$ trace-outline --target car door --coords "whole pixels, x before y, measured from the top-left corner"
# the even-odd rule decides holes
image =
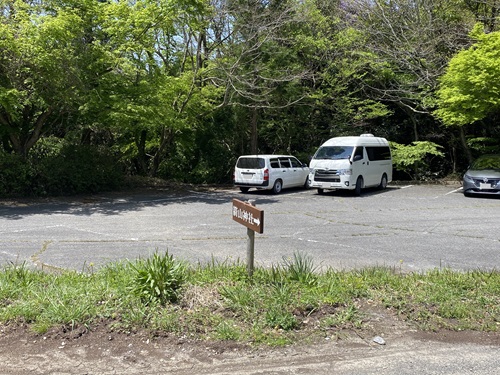
[[[304,166],[299,160],[294,157],[290,157],[291,169],[292,179],[294,187],[295,186],[302,186],[304,185],[309,172],[309,169],[304,167]]]
[[[288,187],[293,186],[293,175],[291,172],[291,165],[290,161],[288,157],[280,157],[279,160],[280,164],[280,168],[279,177],[283,182],[283,187]]]
[[[364,181],[364,186],[368,185],[370,178],[369,174],[370,172],[369,160],[366,152],[365,147],[357,146],[355,150],[354,155],[352,166],[353,172],[352,179],[352,183],[355,184],[358,176],[362,176]]]

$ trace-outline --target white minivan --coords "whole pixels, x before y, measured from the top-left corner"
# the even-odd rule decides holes
[[[233,177],[235,186],[239,187],[242,192],[246,193],[251,188],[268,190],[272,190],[274,194],[279,194],[283,188],[296,187],[308,187],[309,168],[292,155],[245,155],[239,157],[236,163]]]
[[[309,179],[311,188],[316,188],[320,195],[326,190],[332,190],[345,189],[354,191],[356,195],[360,195],[363,188],[379,186],[383,190],[392,179],[392,158],[388,141],[384,138],[376,137],[371,134],[363,134],[359,136],[352,136],[331,138],[319,147],[310,162],[310,172]]]

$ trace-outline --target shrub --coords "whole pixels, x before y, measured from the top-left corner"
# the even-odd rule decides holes
[[[0,152],[0,197],[11,197],[31,195],[33,178],[34,173],[29,163],[19,156],[17,155]]]
[[[134,282],[133,281],[132,292],[139,296],[146,304],[157,303],[164,305],[170,302],[174,302],[178,299],[180,290],[187,277],[187,267],[185,263],[177,261],[167,252],[161,255],[156,252],[152,257],[144,260],[139,260],[134,263],[130,263],[131,268],[135,271]]]
[[[391,142],[392,156],[394,167],[397,170],[403,172],[415,180],[423,179],[428,174],[430,162],[428,157],[444,157],[444,154],[438,149],[443,147],[430,141],[416,141],[409,145],[404,145],[393,142]]]
[[[42,160],[40,168],[40,182],[48,195],[67,195],[83,193],[95,193],[102,191],[117,189],[123,184],[123,174],[115,158],[106,149],[93,146],[83,145],[65,145],[57,155]]]

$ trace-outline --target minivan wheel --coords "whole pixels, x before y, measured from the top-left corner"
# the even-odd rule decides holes
[[[382,189],[386,189],[387,185],[387,178],[386,174],[383,174],[379,187],[379,189],[384,190]]]
[[[360,196],[361,195],[361,191],[363,184],[363,179],[360,175],[357,179],[356,184],[354,191],[354,193],[356,196]]]
[[[243,193],[247,193],[249,190],[249,188],[247,187],[240,187],[240,191]]]
[[[279,180],[276,180],[273,186],[273,188],[272,190],[274,194],[279,194],[281,192],[282,188],[282,181],[278,179]]]

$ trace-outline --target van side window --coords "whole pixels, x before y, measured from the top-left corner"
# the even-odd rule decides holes
[[[374,147],[370,146],[366,148],[369,160],[371,161],[390,160],[391,158],[390,148],[388,146]]]
[[[357,146],[355,152],[353,156],[353,159],[357,157],[359,157],[359,160],[362,160],[364,158],[363,147],[361,146]]]
[[[288,158],[279,158],[280,164],[282,168],[289,168],[291,167],[290,162]]]
[[[270,159],[270,164],[271,168],[280,168],[278,159]]]

